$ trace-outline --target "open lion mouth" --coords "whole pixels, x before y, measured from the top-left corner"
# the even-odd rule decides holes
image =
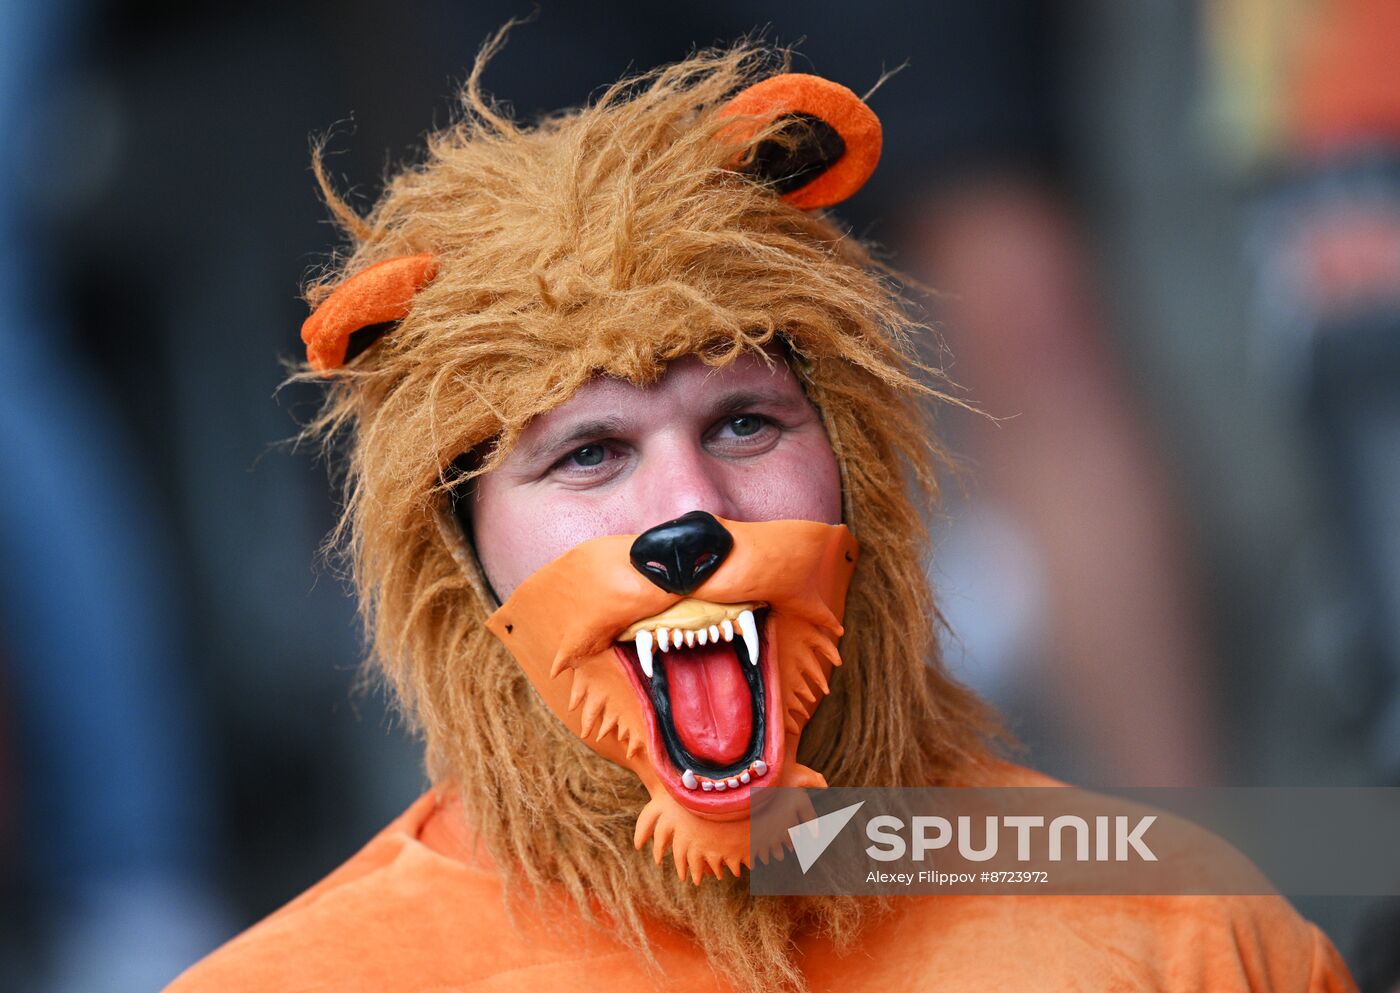
[[[768,738],[766,698],[769,664],[760,632],[764,629],[767,609],[763,603],[720,604],[687,597],[656,616],[634,623],[618,637],[618,649],[655,716],[654,728],[684,790],[719,793],[739,789],[770,771],[764,753]]]

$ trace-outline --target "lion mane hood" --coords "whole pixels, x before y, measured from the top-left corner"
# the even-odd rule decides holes
[[[936,497],[937,449],[926,408],[938,397],[910,342],[918,330],[888,273],[823,210],[859,189],[879,158],[879,122],[855,93],[818,77],[787,73],[786,54],[749,44],[705,53],[613,85],[588,105],[526,125],[514,121],[483,96],[478,81],[502,34],[481,55],[465,87],[459,119],[428,138],[422,161],[393,175],[370,213],[360,217],[316,174],[351,244],[309,287],[306,378],[327,382],[327,402],[309,430],[345,446],[345,510],[337,535],[352,564],[374,660],[425,743],[434,787],[455,793],[492,858],[538,888],[564,888],[586,915],[609,922],[647,956],[643,921],[655,918],[696,938],[722,972],[748,988],[794,979],[791,936],[805,926],[852,934],[865,906],[851,899],[765,900],[748,897],[741,863],[675,831],[675,792],[627,755],[641,741],[635,685],[586,682],[574,709],[570,682],[586,665],[522,666],[487,628],[496,604],[453,511],[454,498],[501,461],[532,418],[559,405],[596,375],[649,384],[676,358],[693,355],[719,367],[748,352],[785,354],[822,418],[842,471],[844,526],[818,541],[854,553],[823,639],[803,680],[801,739],[783,765],[834,785],[890,786],[936,784],[983,761],[996,724],[982,703],[946,675],[938,659],[921,509]],[[662,874],[638,848],[649,837],[658,860],[669,847],[678,871]],[[610,756],[583,743],[584,731],[612,742]],[[626,623],[668,608],[662,596]]]

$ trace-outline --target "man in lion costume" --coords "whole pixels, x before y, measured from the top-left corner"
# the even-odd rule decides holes
[[[1280,899],[763,897],[748,894],[750,791],[757,786],[1049,785],[1049,780],[995,757],[996,720],[938,661],[921,510],[936,494],[927,373],[913,355],[914,324],[888,273],[823,210],[859,189],[880,156],[880,122],[855,93],[822,78],[784,72],[783,55],[750,45],[703,54],[612,86],[588,106],[522,126],[483,97],[478,81],[493,42],[466,83],[461,120],[429,138],[425,161],[394,176],[367,217],[352,212],[317,175],[353,246],[310,287],[306,374],[328,381],[328,400],[312,431],[348,441],[347,503],[340,534],[352,558],[375,659],[424,738],[433,789],[338,871],[186,973],[172,990],[636,990],[1154,988],[1349,988],[1335,951]]]

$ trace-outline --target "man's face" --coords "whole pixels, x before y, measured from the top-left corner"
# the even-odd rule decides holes
[[[787,363],[747,353],[725,368],[713,369],[692,356],[673,362],[659,381],[645,388],[603,377],[586,384],[568,402],[533,421],[500,467],[479,479],[470,516],[477,555],[495,592],[504,601],[526,577],[581,542],[600,536],[638,533],[697,509],[734,521],[805,520],[838,525],[842,510],[839,471],[823,425]]]

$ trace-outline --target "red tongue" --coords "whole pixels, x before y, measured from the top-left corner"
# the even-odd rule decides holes
[[[753,728],[751,697],[733,644],[723,643],[672,651],[664,656],[673,722],[681,742],[690,754],[715,766],[732,764],[742,758],[750,743]]]

